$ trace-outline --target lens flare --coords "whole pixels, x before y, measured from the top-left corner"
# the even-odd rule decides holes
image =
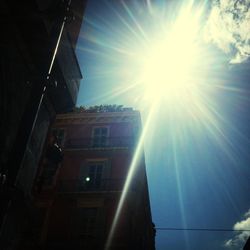
[[[191,98],[191,93],[196,92],[199,85],[196,81],[195,76],[195,70],[198,66],[201,60],[201,49],[199,46],[200,31],[201,23],[200,19],[202,11],[198,11],[194,13],[188,8],[183,9],[178,18],[174,23],[169,24],[167,30],[162,32],[157,39],[153,40],[146,51],[142,51],[142,55],[138,57],[142,58],[142,68],[140,74],[141,82],[145,88],[145,99],[160,99],[164,98],[167,101],[174,102]]]
[[[136,170],[138,162],[139,161],[143,151],[143,146],[144,140],[149,128],[151,127],[152,118],[155,113],[155,111],[157,108],[157,103],[155,103],[151,108],[149,112],[148,116],[139,140],[128,172],[126,179],[118,205],[116,211],[111,227],[109,235],[106,243],[105,250],[109,249],[114,235],[117,224],[119,221],[119,217],[125,200]]]
[[[173,137],[171,141],[172,153],[174,157],[174,164],[179,201],[182,212],[182,222],[186,227],[185,212],[182,193],[183,189],[180,177],[178,147],[188,142],[187,138],[196,135],[205,130],[214,139],[213,143],[220,146],[230,158],[234,158],[229,150],[231,146],[221,125],[229,126],[228,122],[223,116],[215,101],[214,95],[219,91],[236,92],[240,89],[225,86],[224,79],[220,82],[216,76],[223,75],[224,68],[217,65],[219,61],[204,42],[202,37],[204,20],[204,6],[194,4],[193,0],[185,1],[185,5],[175,8],[169,3],[178,1],[156,1],[166,4],[160,9],[151,1],[147,0],[146,5],[140,4],[135,1],[131,1],[129,6],[123,1],[104,1],[111,15],[107,16],[106,14],[97,16],[94,12],[95,21],[85,19],[91,32],[85,32],[85,47],[79,47],[79,51],[89,54],[90,58],[94,57],[100,64],[92,63],[88,74],[99,84],[101,94],[94,97],[95,104],[112,103],[121,103],[123,96],[126,101],[126,105],[133,106],[143,111],[146,110],[146,120],[141,137],[138,143],[117,208],[105,248],[106,250],[110,248],[122,208],[130,186],[144,142],[150,131],[156,131],[158,124],[166,122],[167,132]],[[98,33],[93,35],[94,29]],[[161,112],[157,114],[160,106]],[[158,115],[158,119],[154,118]]]

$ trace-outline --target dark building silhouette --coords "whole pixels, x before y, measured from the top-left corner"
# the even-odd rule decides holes
[[[56,172],[52,171],[51,176],[47,175],[42,188],[37,192],[37,186],[34,186],[35,198],[35,203],[40,215],[36,217],[39,222],[34,228],[40,227],[37,237],[40,245],[46,249],[94,249],[99,250],[104,249],[124,186],[129,168],[133,159],[141,130],[140,113],[127,108],[118,112],[90,112],[61,114],[57,116],[56,120],[52,127],[49,137],[56,134],[60,145],[63,149],[63,160],[59,165]],[[155,230],[152,222],[145,165],[143,149],[138,156],[138,161],[120,215],[109,249],[117,249],[126,250],[130,249],[145,250],[155,250],[154,244]],[[45,165],[42,160],[37,181],[43,173]],[[46,150],[44,156],[46,157]]]
[[[250,237],[249,237],[246,242],[244,246],[243,250],[250,250]]]
[[[23,1],[13,0],[2,0],[0,4],[0,20],[1,33],[0,48],[1,52],[0,69],[0,95],[1,129],[0,174],[1,213],[0,218],[1,232],[0,239],[1,249],[17,249],[24,233],[29,216],[33,213],[32,202],[33,197],[31,190],[49,127],[56,114],[66,112],[72,109],[75,105],[80,83],[82,76],[75,53],[75,48],[83,17],[86,0],[74,0],[70,1],[56,0],[27,0]],[[58,48],[52,68],[52,59],[58,43]],[[44,92],[44,99],[40,100]]]

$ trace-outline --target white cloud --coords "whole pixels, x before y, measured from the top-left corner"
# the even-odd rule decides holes
[[[213,0],[211,10],[206,24],[205,33],[205,37],[207,41],[215,44],[222,50],[226,53],[232,55],[230,62],[233,63],[240,63],[245,61],[250,58],[250,0]]]
[[[247,240],[250,235],[250,232],[248,231],[241,231],[243,232],[238,232],[233,238],[226,241],[224,245],[225,245],[225,247],[231,250],[238,250],[243,249],[243,247]],[[249,230],[250,228],[250,209],[245,213],[244,218],[244,219],[236,223],[235,224],[233,228],[235,230]]]
[[[248,212],[245,213],[245,217],[247,218],[250,217],[250,210],[249,208]]]

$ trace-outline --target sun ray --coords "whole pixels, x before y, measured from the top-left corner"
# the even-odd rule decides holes
[[[130,9],[124,1],[122,1],[122,4],[128,14],[133,21],[136,26],[140,32],[145,41],[148,41],[149,40],[144,30],[141,26],[139,22],[138,22]]]
[[[144,42],[144,39],[137,33],[135,29],[133,29],[133,26],[129,24],[129,22],[120,14],[119,13],[116,9],[112,7],[112,5],[107,3],[109,7],[115,14],[119,19],[121,23],[122,26],[127,28],[128,29],[125,33],[123,29],[122,31],[124,32],[119,31],[119,29],[115,32],[119,32],[119,36],[120,34],[123,38],[127,39],[128,37],[127,35],[128,31],[131,33],[129,34],[134,36],[131,36],[137,40],[141,40],[139,41]]]
[[[114,88],[109,91],[108,91],[101,95],[97,96],[96,96],[93,98],[88,100],[94,103],[109,103],[109,100],[114,98],[122,96],[132,90],[136,88],[140,83],[136,82],[132,84],[127,84],[123,83],[123,85],[116,88]],[[78,105],[81,105],[81,103],[78,103]]]
[[[178,199],[180,208],[181,216],[182,223],[184,228],[188,228],[188,226],[186,220],[185,208],[183,202],[183,196],[182,192],[183,188],[182,189],[180,177],[178,160],[177,153],[176,142],[175,138],[172,137],[173,153],[174,162],[173,166],[175,170],[176,183],[178,195]],[[184,232],[185,239],[185,243],[187,247],[188,250],[189,248],[189,243],[188,236],[187,232]]]
[[[237,169],[237,150],[229,133],[230,130],[243,141],[247,140],[239,129],[234,126],[226,115],[221,104],[226,94],[237,95],[237,103],[249,93],[232,81],[225,73],[227,68],[221,66],[222,58],[211,51],[211,47],[207,46],[203,39],[203,27],[205,16],[205,6],[208,1],[198,4],[193,0],[184,2],[182,6],[178,5],[171,14],[168,7],[174,5],[161,0],[163,8],[158,8],[153,1],[147,0],[145,9],[141,12],[135,8],[134,4],[128,5],[124,1],[114,4],[109,1],[105,1],[112,14],[111,20],[98,17],[99,22],[104,23],[105,29],[101,30],[99,24],[89,20],[87,23],[97,28],[97,34],[91,34],[84,38],[91,46],[78,48],[97,57],[103,62],[102,67],[97,68],[93,67],[93,80],[104,81],[116,81],[112,90],[106,90],[100,95],[93,98],[91,102],[101,102],[108,103],[123,97],[129,101],[132,95],[136,102],[136,108],[141,109],[146,121],[136,150],[111,228],[106,247],[108,249],[112,241],[123,205],[136,167],[139,153],[145,140],[149,140],[150,131],[158,132],[157,122],[166,124],[164,144],[170,138],[169,151],[172,170],[175,174],[175,180],[183,225],[187,226],[188,222],[185,212],[185,203],[184,198],[185,192],[181,174],[183,169],[180,149],[187,146],[197,148],[199,146],[192,144],[194,138],[203,142],[203,137],[209,139],[209,143],[213,144],[225,158],[236,167],[230,171]],[[233,201],[232,194],[226,188],[223,177],[223,169],[216,169],[212,166],[204,164],[204,169],[214,178],[216,183],[221,186],[221,192],[230,202],[236,212],[237,206]],[[188,171],[190,179],[195,179],[195,175],[190,165]],[[209,186],[216,197],[219,196],[213,186]],[[202,152],[205,159],[211,152]],[[188,153],[184,152],[186,159],[190,161]],[[186,243],[190,240],[186,234]],[[152,121],[155,116],[157,121]]]
[[[155,103],[151,108],[149,112],[148,116],[140,137],[130,166],[129,169],[123,189],[115,214],[111,227],[106,244],[105,249],[106,250],[108,250],[111,244],[114,235],[121,211],[123,207],[124,203],[135,172],[138,164],[138,161],[143,151],[143,146],[145,138],[147,134],[148,130],[151,125],[153,115],[154,115],[157,108],[158,103]]]

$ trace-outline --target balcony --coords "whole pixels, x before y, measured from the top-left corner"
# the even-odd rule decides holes
[[[62,35],[61,42],[60,46],[58,50],[57,59],[59,65],[67,86],[73,102],[75,105],[77,97],[77,96],[79,89],[80,80],[82,77],[81,71],[78,62],[75,52],[72,46],[74,46],[73,45],[67,32],[65,31]]]
[[[77,97],[79,91],[80,81],[82,77],[81,71],[78,62],[72,43],[70,40],[69,36],[65,30],[62,35],[60,44],[56,58],[54,67],[52,80],[49,90],[50,99],[54,106],[57,112],[61,113],[70,110],[75,106]],[[56,85],[56,87],[50,87]]]
[[[123,148],[134,147],[135,145],[135,138],[133,137],[106,137],[104,138],[84,138],[70,139],[66,141],[64,148],[67,149],[86,149],[93,148],[91,149],[110,148]]]
[[[59,181],[57,189],[58,194],[59,193],[71,193],[92,192],[99,192],[122,191],[125,180],[126,179],[102,179],[98,181],[92,182],[90,179],[89,181],[77,179],[72,179],[74,180],[63,180]]]

